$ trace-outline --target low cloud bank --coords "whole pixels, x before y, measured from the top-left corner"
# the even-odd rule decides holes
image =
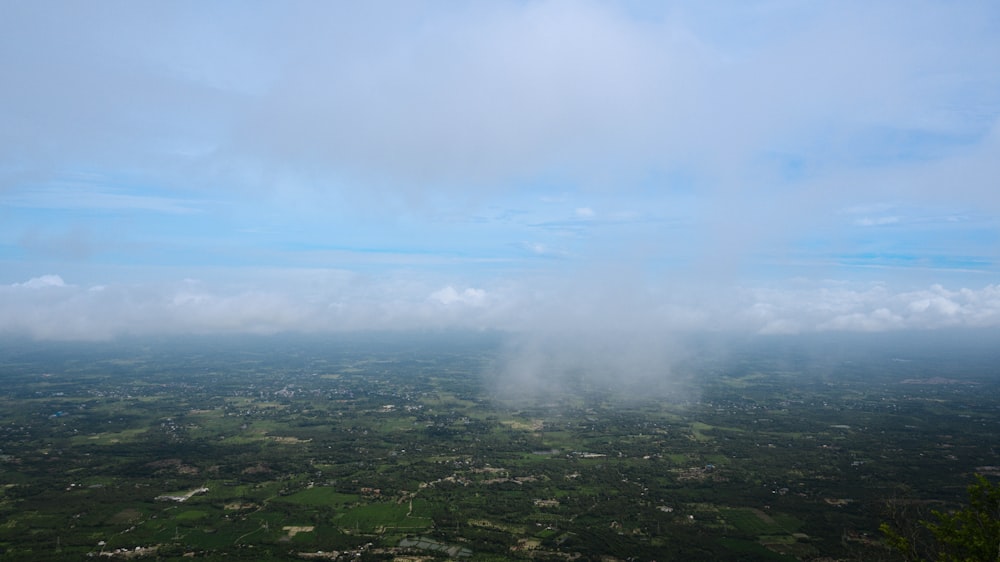
[[[894,292],[883,286],[877,285],[862,289],[840,288],[818,288],[798,290],[758,290],[749,292],[752,303],[743,312],[756,332],[766,334],[789,334],[822,331],[855,331],[876,332],[894,330],[915,330],[953,328],[980,328],[997,326],[1000,322],[1000,285],[988,285],[980,289],[959,288],[951,290],[937,284],[925,289]]]
[[[187,279],[171,283],[79,285],[52,273],[0,287],[0,333],[66,341],[108,339],[121,335],[200,333],[256,333],[434,329],[482,329],[572,337],[579,342],[619,342],[630,348],[657,347],[659,335],[708,331],[754,334],[789,334],[834,331],[878,331],[1000,327],[1000,284],[976,288],[948,288],[938,285],[920,289],[894,290],[883,285],[853,286],[831,283],[817,283],[791,289],[746,288],[707,289],[699,293],[678,294],[636,286],[627,288],[580,283],[571,291],[556,283],[514,284],[479,287],[428,279],[412,280],[403,275],[372,279],[352,272],[311,270],[273,273],[255,285]],[[539,351],[537,361],[545,363],[544,354]]]
[[[696,292],[582,281],[570,285],[553,279],[494,286],[479,286],[399,275],[375,278],[340,270],[254,271],[255,284],[187,279],[172,282],[81,286],[52,273],[0,287],[0,336],[30,337],[39,340],[109,340],[121,336],[207,334],[341,333],[350,331],[461,330],[493,330],[507,333],[494,363],[485,368],[486,380],[497,398],[558,407],[562,400],[607,397],[682,400],[698,392],[689,364],[729,350],[700,348],[706,341],[689,335],[712,333],[725,336],[898,331],[1000,327],[1000,285],[988,285],[979,289],[933,287],[897,291],[883,285],[856,287],[835,283],[799,284],[799,288],[706,288]]]

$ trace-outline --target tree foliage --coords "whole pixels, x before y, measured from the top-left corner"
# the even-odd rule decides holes
[[[932,511],[934,520],[920,520],[918,525],[929,533],[930,540],[920,540],[920,534],[884,522],[880,527],[886,538],[886,543],[893,549],[902,554],[905,560],[919,562],[977,562],[1000,561],[1000,486],[993,485],[983,476],[977,474],[975,483],[968,487],[968,505],[954,512]]]

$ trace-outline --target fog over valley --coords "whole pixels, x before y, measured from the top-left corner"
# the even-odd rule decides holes
[[[0,19],[0,63],[6,76],[0,102],[0,334],[47,340],[99,340],[138,335],[452,329],[497,330],[539,338],[621,341],[622,353],[685,333],[789,334],[990,328],[1000,324],[998,270],[1000,131],[1000,39],[997,8],[990,2],[837,4],[539,1],[451,5],[417,2],[355,5],[108,2],[99,9],[70,2],[12,3]],[[655,362],[653,349],[637,355]]]

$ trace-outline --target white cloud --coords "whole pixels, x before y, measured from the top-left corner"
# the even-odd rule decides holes
[[[883,216],[881,217],[863,217],[855,220],[855,224],[859,226],[881,226],[899,223],[901,219],[897,216]]]
[[[487,296],[483,289],[467,288],[460,292],[450,285],[431,294],[429,298],[444,305],[461,304],[472,306],[484,306]]]
[[[951,99],[989,109],[997,40],[987,23],[995,13],[989,4],[965,4],[956,10],[929,3],[827,4],[778,7],[761,2],[722,11],[675,5],[636,19],[619,3],[553,1],[465,5],[459,8],[419,4],[388,9],[333,3],[259,6],[205,29],[203,11],[182,3],[159,6],[118,4],[112,13],[95,14],[66,2],[57,10],[26,4],[8,12],[0,34],[24,49],[5,49],[8,81],[20,86],[0,94],[13,128],[0,139],[0,153],[24,156],[13,169],[35,174],[50,157],[155,168],[166,183],[278,186],[313,177],[317,185],[339,185],[346,177],[413,195],[450,186],[452,192],[507,188],[522,179],[555,172],[577,183],[619,189],[650,171],[692,166],[711,179],[747,178],[750,164],[766,153],[809,151],[808,157],[835,160],[863,148],[855,139],[869,129],[967,132],[973,112],[953,109]],[[75,46],[72,53],[54,46],[56,36]],[[144,204],[137,201],[107,200],[112,204]]]
[[[309,332],[443,328],[495,329],[525,334],[561,334],[572,337],[644,342],[675,334],[704,331],[769,334],[832,331],[863,331],[916,330],[1000,326],[1000,285],[954,289],[937,286],[917,290],[893,291],[881,285],[855,287],[841,283],[804,283],[792,289],[704,287],[696,292],[687,287],[668,291],[635,283],[628,287],[576,271],[577,283],[571,286],[550,278],[487,288],[446,286],[431,290],[434,279],[414,279],[406,273],[377,280],[338,271],[257,272],[253,283],[212,280],[135,284],[105,283],[88,287],[65,283],[59,275],[49,274],[0,288],[0,333],[28,334],[41,339],[103,339],[125,334],[236,332],[240,333]],[[642,347],[628,344],[634,354]]]
[[[938,284],[922,290],[892,292],[879,284],[868,288],[820,287],[798,290],[765,290],[749,291],[745,297],[754,301],[747,316],[747,327],[762,333],[795,333],[825,331],[874,331],[996,327],[1000,325],[1000,285],[988,285],[980,289],[948,290]]]
[[[801,256],[800,247],[829,249],[828,255],[893,252],[890,242],[854,227],[897,226],[878,233],[897,237],[947,202],[946,222],[978,212],[986,215],[952,246],[935,236],[941,255],[967,257],[966,263],[995,263],[996,211],[1000,210],[1000,140],[997,7],[988,2],[945,5],[930,2],[814,3],[740,2],[723,10],[692,4],[653,6],[645,18],[632,17],[628,4],[546,0],[537,2],[463,5],[335,3],[267,4],[209,20],[203,6],[123,2],[100,12],[78,3],[15,3],[0,18],[0,64],[11,87],[0,90],[0,202],[18,221],[0,220],[0,247],[28,250],[15,280],[55,269],[73,281],[73,268],[174,260],[178,279],[200,264],[230,258],[240,266],[198,283],[99,278],[100,288],[68,285],[54,274],[0,287],[0,331],[48,337],[100,337],[133,332],[332,330],[452,326],[525,330],[617,330],[628,333],[710,329],[773,333],[997,325],[997,287],[912,290],[939,281],[923,276],[902,289],[854,283],[764,288],[747,274],[759,253]],[[529,218],[448,231],[441,223],[412,221],[415,214],[458,216],[457,222],[490,205]],[[358,214],[385,220],[360,235]],[[272,265],[265,271],[244,267],[247,262]],[[358,273],[317,269],[355,266]],[[280,270],[291,263],[316,270]],[[971,287],[971,275],[951,287]],[[856,279],[856,270],[830,273]]]
[[[16,288],[20,287],[32,289],[36,289],[50,287],[65,287],[66,285],[62,278],[59,275],[47,274],[29,280],[23,283],[16,283],[12,286]]]

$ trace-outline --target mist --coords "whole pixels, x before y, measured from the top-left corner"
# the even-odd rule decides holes
[[[994,182],[1000,171],[1000,56],[997,7],[990,3],[891,2],[863,6],[744,3],[709,8],[698,3],[546,2],[448,5],[386,2],[362,6],[264,3],[250,7],[177,2],[160,6],[114,2],[99,11],[66,2],[11,4],[0,19],[0,63],[11,86],[0,95],[0,336],[45,341],[110,341],[130,337],[464,331],[506,334],[502,356],[491,366],[499,394],[555,394],[572,384],[683,396],[698,340],[835,334],[952,333],[1000,327],[1000,196]]]

